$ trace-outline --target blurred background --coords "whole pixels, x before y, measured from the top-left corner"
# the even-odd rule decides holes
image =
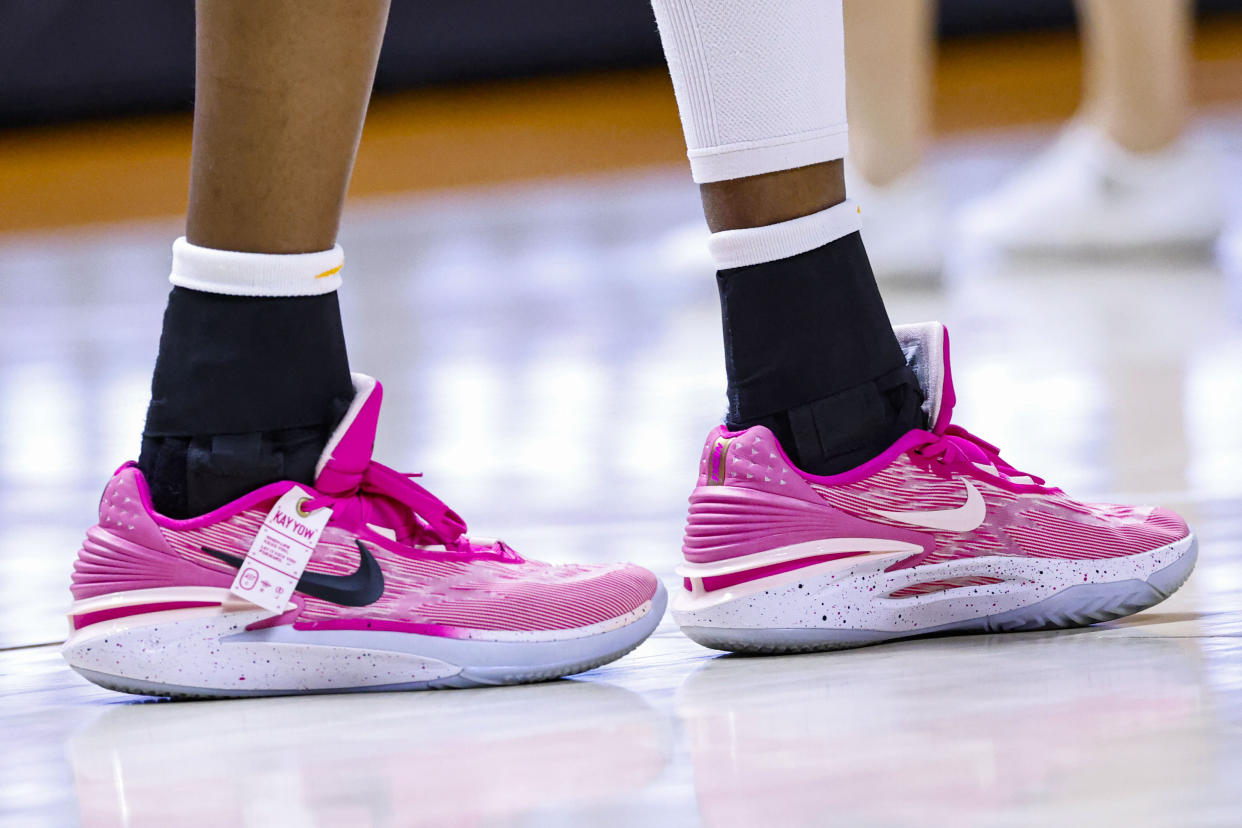
[[[587,4],[557,0],[467,0],[450,4],[396,0],[392,10],[377,78],[377,90],[354,177],[354,194],[364,196],[684,163],[684,146],[650,8],[639,0],[600,0]],[[191,2],[123,0],[96,3],[0,1],[0,179],[7,195],[0,204],[0,232],[182,213],[185,205],[193,82],[193,10]],[[935,24],[941,44],[935,66],[931,125],[937,137],[998,127],[1063,121],[1076,111],[1081,93],[1081,55],[1071,0],[943,0]],[[1242,103],[1242,0],[1199,0],[1191,77],[1192,102],[1207,112]]]

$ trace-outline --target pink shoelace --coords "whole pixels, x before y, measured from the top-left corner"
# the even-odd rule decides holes
[[[464,520],[444,503],[412,479],[421,475],[402,473],[375,461],[370,461],[361,473],[343,474],[336,468],[339,491],[321,492],[304,503],[302,507],[307,512],[328,506],[333,507],[338,517],[348,516],[361,524],[373,523],[390,526],[397,530],[400,542],[418,546],[442,545],[448,551],[477,555],[490,553],[503,560],[520,560],[519,556],[503,543],[475,544],[465,535],[467,526]]]
[[[1027,477],[1036,485],[1045,486],[1044,479],[1017,469],[1000,457],[1000,449],[956,425],[950,425],[941,433],[929,433],[926,441],[911,448],[909,454],[924,461],[923,466],[947,473],[967,467],[977,469],[976,464],[990,465],[1004,477]]]

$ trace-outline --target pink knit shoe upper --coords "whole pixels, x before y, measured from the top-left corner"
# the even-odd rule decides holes
[[[346,606],[298,591],[292,607],[278,620],[301,629],[391,630],[470,638],[481,631],[519,633],[574,629],[618,622],[643,609],[658,590],[655,575],[633,565],[555,565],[525,560],[502,542],[470,538],[460,517],[410,478],[373,461],[371,455],[382,396],[380,383],[356,374],[356,397],[348,413],[325,449],[307,509],[332,508],[331,517],[306,571],[345,579],[362,569],[364,553],[373,557],[383,575],[383,589],[377,600],[362,606]],[[229,587],[238,569],[221,559],[244,557],[262,521],[277,499],[296,484],[273,483],[203,516],[175,521],[155,513],[145,481],[135,464],[126,464],[112,477],[100,502],[99,523],[88,532],[73,571],[72,590],[76,599],[129,590],[179,586]]]
[[[906,543],[919,549],[890,567],[900,569],[971,556],[998,555],[1075,559],[1105,558],[1146,552],[1180,540],[1190,532],[1182,518],[1167,509],[1079,503],[1037,477],[1020,472],[1000,458],[999,450],[950,422],[954,403],[947,332],[937,322],[896,329],[926,394],[925,412],[932,429],[910,431],[880,456],[846,473],[825,477],[803,473],[791,463],[773,434],[762,426],[735,433],[719,427],[710,433],[704,448],[683,545],[685,559],[697,563],[716,561],[804,542],[828,538],[880,539]]]

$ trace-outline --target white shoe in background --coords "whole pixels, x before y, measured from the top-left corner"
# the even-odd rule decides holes
[[[960,217],[960,228],[965,238],[1010,252],[1075,253],[1113,253],[1143,249],[1207,245],[1220,233],[1224,212],[1216,153],[1196,141],[1184,138],[1157,152],[1135,154],[1121,147],[1096,128],[1076,121],[1065,128],[1054,143],[1000,188],[966,206]]]
[[[938,279],[943,267],[947,231],[946,206],[942,193],[924,167],[920,167],[883,186],[870,185],[847,161],[846,168],[847,193],[861,206],[863,240],[876,277],[882,281],[929,282]]]

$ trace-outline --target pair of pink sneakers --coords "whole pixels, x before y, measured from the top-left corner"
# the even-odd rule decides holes
[[[111,689],[160,696],[206,697],[474,686],[535,681],[579,673],[623,656],[652,634],[665,611],[666,591],[655,575],[635,565],[552,565],[525,560],[502,542],[469,537],[463,521],[420,485],[370,458],[382,395],[378,382],[356,374],[356,399],[323,453],[313,488],[275,482],[197,519],[174,520],[155,513],[145,481],[133,463],[120,468],[104,490],[97,524],[88,531],[74,569],[66,661],[87,679]],[[774,653],[835,649],[942,631],[1009,631],[1078,626],[1131,614],[1163,600],[1184,582],[1194,565],[1197,543],[1184,522],[1169,510],[1080,503],[1002,461],[996,449],[950,422],[954,400],[946,331],[937,323],[897,328],[899,340],[926,393],[927,430],[912,430],[880,456],[850,472],[826,478],[805,474],[792,465],[769,430],[759,426],[736,434],[717,427],[708,437],[693,494],[672,614],[691,639],[721,650]]]

